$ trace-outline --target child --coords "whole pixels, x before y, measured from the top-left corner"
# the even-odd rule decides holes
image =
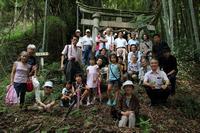
[[[55,98],[53,94],[53,83],[50,81],[46,81],[43,87],[44,89],[44,93],[41,93],[39,97],[39,98],[36,99],[37,107],[39,110],[48,111],[48,112],[51,111],[55,104]]]
[[[134,80],[136,80],[139,72],[140,66],[141,65],[137,62],[137,58],[135,54],[132,55],[132,60],[131,61],[128,65],[128,73],[131,79],[132,78]]]
[[[25,100],[25,96],[27,88],[27,82],[29,78],[29,74],[33,72],[30,72],[30,70],[31,66],[27,63],[28,59],[28,53],[26,51],[22,51],[24,52],[21,52],[20,56],[18,60],[19,61],[14,62],[11,75],[11,85],[14,85],[14,87],[16,91],[18,99],[20,98],[20,108],[22,108],[24,104]]]
[[[117,103],[117,101],[119,93],[120,86],[121,82],[121,78],[120,78],[122,74],[122,72],[120,68],[120,65],[116,62],[118,62],[117,59],[117,55],[115,54],[111,54],[110,57],[110,63],[108,67],[107,79],[108,83],[108,87],[107,92],[108,98],[107,105],[111,106],[115,106]],[[110,97],[112,89],[113,88],[115,92],[115,95],[114,100],[111,100],[111,95]]]
[[[117,111],[118,109],[119,114],[121,114],[121,120],[119,122],[119,127],[126,127],[128,121],[128,126],[129,128],[133,128],[135,127],[135,123],[136,119],[135,117],[138,115],[139,111],[139,101],[135,95],[133,94],[134,86],[132,81],[128,80],[127,81],[123,83],[122,89],[124,89],[125,93],[120,97],[118,106]]]
[[[132,55],[135,54],[137,58],[137,62],[140,62],[141,58],[141,54],[142,55],[140,51],[138,51],[138,49],[136,45],[131,45],[131,50],[128,54],[128,63],[130,63],[132,59]]]
[[[94,104],[96,97],[97,86],[99,74],[99,70],[98,65],[95,64],[95,59],[93,58],[91,58],[89,62],[90,62],[90,66],[88,66],[86,70],[87,72],[87,86],[88,86],[90,90],[90,94],[92,95],[88,96],[87,103],[87,105],[90,105],[90,99],[91,97],[89,96],[93,96],[93,100],[92,100],[91,104]]]
[[[127,79],[127,66],[125,62],[123,60],[123,56],[118,56],[118,63],[120,66],[121,72],[122,70],[123,76],[122,74],[123,81],[126,81]]]
[[[74,94],[75,94],[73,89],[72,88],[72,83],[71,82],[67,82],[65,85],[65,88],[63,88],[62,93],[62,97],[61,98],[62,104],[60,104],[64,107],[69,107],[73,99]]]
[[[83,102],[84,98],[86,98],[89,93],[89,89],[83,82],[82,75],[80,74],[76,74],[75,77],[75,81],[72,85],[72,90],[76,90],[75,91],[77,95],[77,107],[79,108],[80,105],[82,105],[82,100]]]

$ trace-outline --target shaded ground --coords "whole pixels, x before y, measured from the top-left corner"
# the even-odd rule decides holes
[[[121,129],[117,127],[117,122],[112,119],[110,115],[110,108],[103,104],[97,104],[93,106],[85,107],[81,107],[80,110],[74,109],[64,121],[63,117],[67,110],[68,109],[62,109],[58,107],[56,110],[51,113],[40,112],[36,111],[21,111],[15,107],[6,108],[0,112],[0,132],[25,132],[23,133],[32,132],[42,132],[40,131],[49,132],[69,132],[80,133],[84,132],[89,133],[104,133],[108,132],[117,133],[147,132],[160,133],[200,133],[199,127],[200,119],[200,96],[199,98],[200,90],[200,86],[199,77],[195,76],[200,69],[196,69],[197,72],[191,73],[193,75],[188,75],[180,72],[178,80],[177,93],[175,96],[169,98],[168,106],[149,107],[149,100],[143,88],[137,86],[136,88],[140,102],[141,106],[140,111],[140,117],[143,120],[138,120],[136,129],[132,130],[125,128],[121,128]],[[146,120],[149,119],[150,121]]]

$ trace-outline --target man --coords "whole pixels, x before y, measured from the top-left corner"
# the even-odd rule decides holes
[[[78,28],[75,32],[75,37],[76,35],[79,39],[77,45],[77,47],[80,47],[83,51],[83,46],[82,41],[81,32]]]
[[[138,46],[139,44],[139,42],[136,38],[136,33],[131,32],[133,33],[131,33],[131,38],[128,42],[128,52],[132,51],[131,50],[131,46],[134,45]]]
[[[75,80],[74,77],[75,74],[78,73],[82,72],[80,65],[81,63],[82,56],[82,52],[80,48],[78,47],[77,46],[78,38],[77,36],[73,36],[71,40],[71,45],[66,45],[62,52],[61,61],[61,66],[62,70],[64,67],[63,62],[66,54],[68,61],[68,62],[65,69],[64,70],[67,72],[65,73],[66,81],[74,82],[73,81]]]
[[[139,84],[142,84],[144,79],[145,74],[152,69],[150,68],[152,67],[150,67],[146,58],[142,58],[141,61],[141,68],[139,70],[139,76],[138,77],[140,81],[139,80]]]
[[[27,63],[31,66],[30,71],[30,76],[32,76],[31,78],[33,85],[33,86],[35,90],[35,99],[36,97],[36,100],[39,95],[40,84],[36,76],[38,67],[36,57],[35,58],[36,46],[33,44],[29,44],[27,47],[28,59]]]
[[[160,35],[158,34],[154,34],[153,39],[154,40],[154,44],[152,48],[152,53],[153,57],[155,57],[159,59],[160,61],[160,57],[161,58],[163,54],[163,50],[166,48],[169,48],[168,44],[166,42],[162,41]]]
[[[37,106],[36,106],[39,110],[46,111],[50,112],[54,106],[55,104],[55,98],[53,94],[52,95],[53,91],[53,83],[50,81],[46,81],[43,87],[44,89],[44,91],[41,91],[40,94],[39,98],[36,99],[36,102]]]
[[[172,54],[171,56],[171,50],[169,49],[164,49],[163,52],[163,58],[161,58],[160,62],[160,66],[167,75],[170,81],[171,85],[171,95],[174,95],[175,94],[176,82],[176,76],[178,72],[177,66],[177,62],[176,57],[175,58]]]
[[[126,40],[123,38],[123,34],[121,30],[118,34],[118,38],[116,39],[115,39],[114,43],[116,46],[117,52],[117,56],[121,56],[119,55],[123,56],[124,62],[126,59],[127,49],[127,45],[128,45]]]
[[[113,51],[114,47],[113,44],[114,46],[114,38],[111,33],[111,29],[109,28],[107,28],[106,31],[105,39],[107,40],[106,45],[106,50],[111,51]]]
[[[150,63],[151,69],[151,71],[147,72],[144,77],[144,81],[143,83],[146,89],[147,94],[151,100],[151,106],[154,106],[160,104],[165,104],[170,93],[169,84],[170,83],[168,78],[165,72],[160,70],[159,68],[159,64],[157,59],[151,59]]]
[[[86,31],[86,35],[82,38],[83,48],[84,53],[83,54],[83,63],[86,65],[90,64],[89,63],[89,59],[92,52],[92,50],[94,46],[93,44],[94,44],[93,40],[91,36],[91,32],[90,29],[87,29]]]

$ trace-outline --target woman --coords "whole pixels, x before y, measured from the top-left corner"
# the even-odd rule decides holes
[[[28,59],[28,53],[26,51],[22,51],[24,52],[21,52],[20,56],[18,60],[19,61],[14,62],[13,69],[12,67],[11,80],[11,84],[13,84],[17,94],[17,97],[20,98],[20,108],[22,108],[24,104],[26,91],[27,87],[27,82],[29,78],[29,74],[31,74],[30,70],[31,66],[27,63]]]

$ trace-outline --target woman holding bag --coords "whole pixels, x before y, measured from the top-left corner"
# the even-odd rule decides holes
[[[26,51],[22,51],[24,52],[21,52],[20,56],[16,62],[14,62],[11,74],[11,85],[14,85],[15,91],[16,89],[17,97],[20,98],[20,108],[22,108],[24,104],[26,91],[27,89],[27,83],[29,79],[30,70],[30,66],[27,62],[28,58],[28,53]]]

